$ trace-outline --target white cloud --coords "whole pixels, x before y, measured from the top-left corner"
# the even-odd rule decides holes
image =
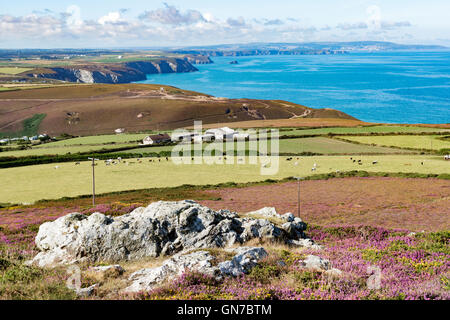
[[[196,10],[189,10],[183,13],[178,10],[177,8],[166,3],[164,3],[164,8],[159,9],[146,12],[140,16],[140,19],[150,22],[157,22],[163,24],[174,25],[191,24],[206,20],[200,12]]]
[[[360,22],[345,22],[332,26],[316,26],[305,23],[298,19],[289,18],[283,19],[275,17],[271,19],[247,19],[243,17],[227,17],[220,19],[209,13],[202,13],[196,10],[180,10],[173,6],[165,4],[162,8],[145,12],[137,17],[130,17],[127,9],[120,9],[116,11],[108,12],[96,19],[89,20],[83,19],[80,8],[76,6],[69,6],[65,12],[57,13],[47,10],[24,16],[0,15],[0,43],[4,47],[12,43],[24,43],[29,46],[35,43],[42,45],[56,43],[61,46],[98,46],[98,44],[145,46],[207,44],[234,43],[250,41],[259,42],[271,42],[328,41],[332,40],[345,41],[350,31],[355,32],[351,37],[360,40],[372,40],[382,33],[389,33],[400,39],[404,39],[402,30],[412,26],[409,21],[387,21],[381,20],[381,12],[374,8],[368,10],[368,20]]]
[[[116,23],[121,21],[121,14],[118,12],[111,12],[107,15],[102,17],[98,20],[99,23],[103,25],[107,23]]]

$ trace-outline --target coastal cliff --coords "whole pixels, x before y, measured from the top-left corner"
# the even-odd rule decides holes
[[[83,83],[105,83],[109,84],[122,83],[130,83],[132,82],[146,80],[146,75],[151,74],[174,73],[194,72],[199,70],[188,61],[183,59],[166,59],[168,60],[148,61],[135,61],[118,64],[98,64],[47,68],[27,75],[36,78],[41,78],[52,79],[70,82]]]

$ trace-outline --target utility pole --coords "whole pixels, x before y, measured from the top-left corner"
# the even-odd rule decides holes
[[[297,206],[297,215],[300,219],[300,181],[304,179],[300,177],[295,177],[293,178],[297,179],[298,183],[298,189]]]
[[[92,158],[88,158],[88,160],[92,160],[92,172],[93,192],[93,196],[92,198],[93,202],[93,206],[95,206],[95,161],[97,161],[100,159]]]
[[[298,189],[297,206],[297,215],[299,219],[300,217],[300,181],[304,179],[302,177],[296,176],[295,179],[297,179],[298,183]],[[295,167],[297,167],[299,163],[297,162],[294,163]]]

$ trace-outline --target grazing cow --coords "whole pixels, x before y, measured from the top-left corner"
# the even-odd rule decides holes
[[[312,171],[316,171],[316,167],[314,167],[310,170]]]
[[[374,165],[378,163],[378,161],[373,161],[372,164]]]
[[[168,157],[166,157],[166,161],[169,161]]]
[[[60,166],[55,166],[54,168],[55,170],[60,168],[58,167]]]
[[[76,162],[75,165],[80,165],[81,163],[80,162]]]
[[[363,163],[362,162],[358,162],[358,165],[363,165]]]
[[[449,159],[450,161],[450,155],[445,155],[444,158],[444,160],[448,161]]]

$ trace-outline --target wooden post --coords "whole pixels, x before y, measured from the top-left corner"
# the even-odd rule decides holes
[[[300,219],[300,179],[298,179],[298,216]]]
[[[93,196],[92,198],[94,208],[95,206],[95,161],[100,159],[91,158],[87,158],[90,160],[92,160],[92,175],[93,191]]]

